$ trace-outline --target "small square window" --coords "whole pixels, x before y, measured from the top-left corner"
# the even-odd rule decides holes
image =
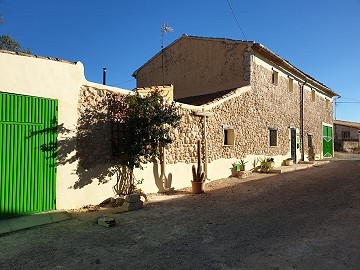
[[[273,69],[272,78],[272,83],[276,85],[278,84],[278,72],[274,70]]]
[[[288,88],[289,92],[293,92],[293,79],[289,78],[288,84]]]
[[[345,140],[349,140],[350,138],[350,131],[343,131],[342,134],[342,139]]]
[[[311,98],[312,102],[315,102],[316,95],[315,90],[311,90]]]
[[[278,137],[277,139],[278,134],[277,129],[272,128],[270,129],[269,130],[270,146],[277,146],[277,141]]]
[[[235,133],[233,128],[224,128],[224,145],[228,146],[232,146],[235,145]]]

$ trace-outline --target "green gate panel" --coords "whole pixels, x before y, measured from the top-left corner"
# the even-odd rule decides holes
[[[57,134],[57,100],[28,96],[0,92],[0,217],[5,218],[13,216],[46,211],[55,209],[56,187],[56,156]]]
[[[333,157],[333,134],[332,127],[327,126],[323,125],[323,156],[328,158]]]

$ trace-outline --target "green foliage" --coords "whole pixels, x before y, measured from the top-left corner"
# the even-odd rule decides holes
[[[154,91],[145,97],[136,92],[119,98],[111,103],[112,120],[121,123],[123,131],[122,135],[118,143],[119,150],[118,159],[120,164],[132,169],[136,166],[141,168],[141,164],[149,162],[159,154],[159,147],[165,147],[173,141],[170,135],[170,130],[178,126],[181,117],[178,113],[178,109],[173,101],[171,104],[165,102],[164,98],[159,91]]]
[[[31,54],[30,48],[29,50],[28,48],[26,49],[22,48],[21,45],[8,34],[9,35],[1,35],[0,38],[0,49],[5,50],[7,50],[17,52],[21,52]]]
[[[201,182],[205,181],[205,173],[206,172],[202,171],[202,167],[201,162],[202,164],[201,157],[201,147],[200,140],[198,140],[197,145],[197,162],[198,166],[197,170],[194,164],[192,167],[193,181],[196,182]]]
[[[259,165],[260,163],[259,167],[261,172],[268,172],[273,166],[274,159],[271,157],[262,157],[264,158],[259,157],[258,160]]]
[[[239,161],[239,164],[244,166],[244,165],[248,162],[242,159]]]

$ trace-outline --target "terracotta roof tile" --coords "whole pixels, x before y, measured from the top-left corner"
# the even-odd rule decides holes
[[[340,120],[334,120],[333,122],[334,124],[346,126],[350,127],[359,128],[360,130],[360,123],[356,122],[352,122]]]
[[[5,50],[0,50],[0,53],[3,53],[17,55],[28,57],[30,57],[42,59],[54,61],[65,63],[72,64],[76,64],[76,62],[72,62],[70,61],[57,58],[47,57],[39,56],[25,53],[21,52],[16,52]]]
[[[216,101],[230,94],[238,88],[232,88],[234,89],[230,89],[202,95],[185,97],[183,98],[176,99],[176,101],[181,103],[198,106],[208,104]]]

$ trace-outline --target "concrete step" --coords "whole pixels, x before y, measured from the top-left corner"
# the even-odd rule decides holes
[[[330,160],[319,160],[317,161],[301,161],[298,163],[294,164],[290,166],[282,166],[270,169],[269,173],[283,173],[298,170],[309,168],[315,166],[319,166],[330,162]]]
[[[58,222],[71,219],[72,217],[68,212],[64,211],[49,211],[51,212],[46,212],[27,215],[6,219],[0,220],[0,235],[8,233],[37,226],[42,225]]]

